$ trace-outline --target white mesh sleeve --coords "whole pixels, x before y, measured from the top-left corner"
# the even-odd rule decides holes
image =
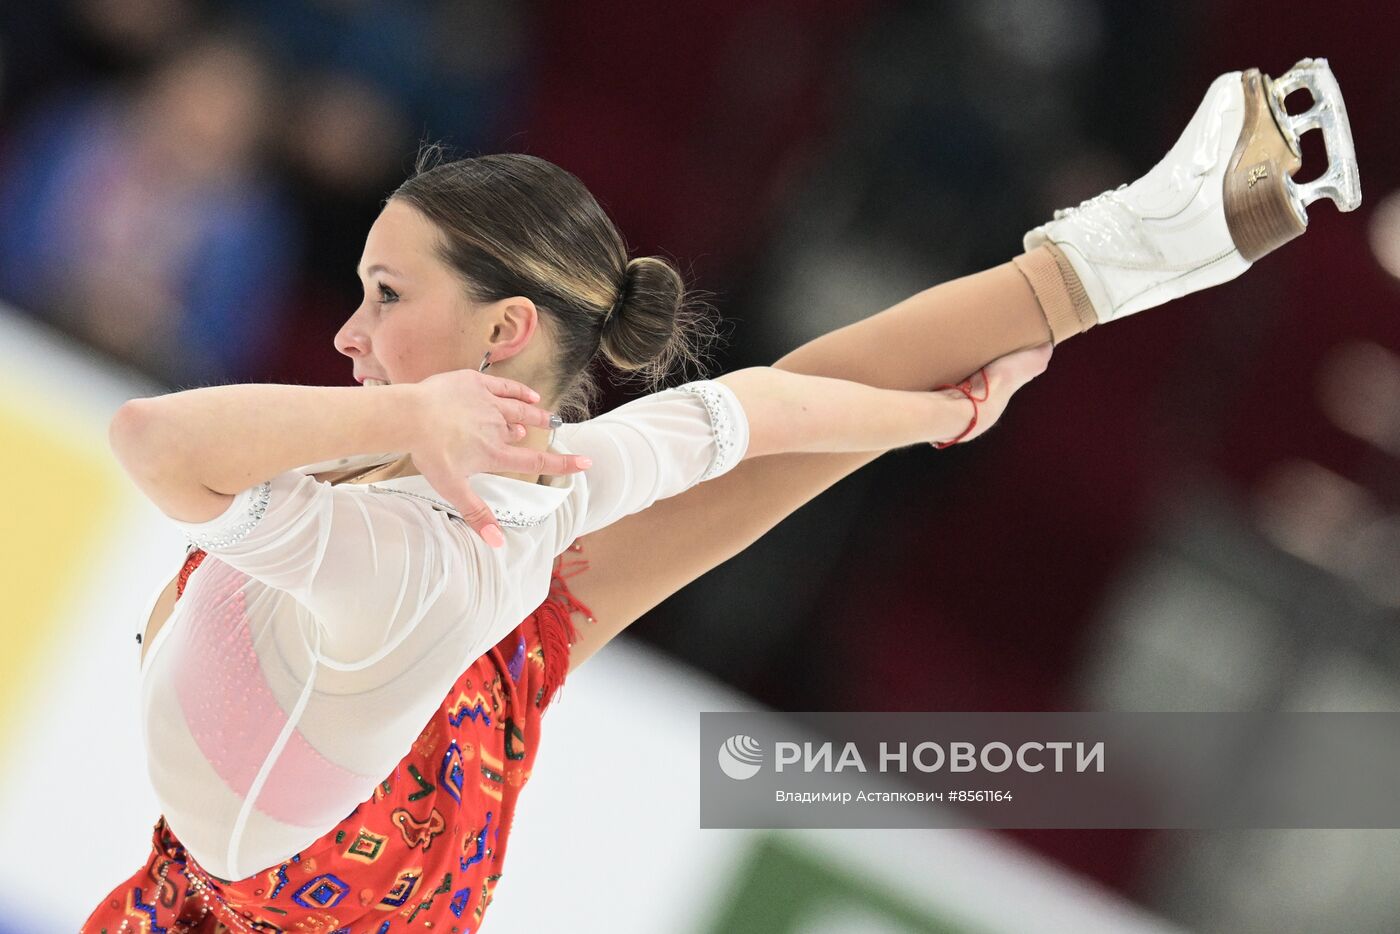
[[[584,474],[587,497],[565,537],[567,542],[643,509],[660,499],[676,495],[704,480],[720,476],[739,462],[747,449],[749,433],[746,415],[733,391],[721,383],[704,379],[636,399],[596,418],[560,429],[561,438],[571,452],[590,456],[594,465]]]

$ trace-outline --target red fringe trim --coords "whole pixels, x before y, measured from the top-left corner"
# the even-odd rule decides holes
[[[575,597],[566,584],[566,579],[588,568],[587,559],[567,560],[561,559],[552,576],[549,598],[537,610],[535,614],[545,665],[543,685],[547,703],[552,703],[557,692],[562,688],[568,672],[571,646],[578,641],[578,633],[572,618],[573,613],[580,612],[592,622],[593,612]],[[581,545],[576,542],[567,550],[576,554],[582,551]]]

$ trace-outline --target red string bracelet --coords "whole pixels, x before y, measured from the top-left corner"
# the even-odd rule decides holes
[[[971,377],[959,384],[946,384],[935,387],[935,391],[946,389],[951,389],[961,392],[973,406],[973,412],[970,422],[964,430],[954,438],[943,442],[930,442],[937,449],[943,449],[958,443],[971,432],[978,422],[978,402],[987,400],[990,388],[985,372],[985,367],[981,367],[978,372],[982,376],[984,383],[984,394],[979,398],[973,394]]]

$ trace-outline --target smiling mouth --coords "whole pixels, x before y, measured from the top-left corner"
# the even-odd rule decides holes
[[[372,378],[366,378],[363,382],[363,386],[379,386],[388,385],[388,382]]]

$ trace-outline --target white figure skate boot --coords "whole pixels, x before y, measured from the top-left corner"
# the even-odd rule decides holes
[[[1325,58],[1303,59],[1276,81],[1254,69],[1223,74],[1213,82],[1181,137],[1164,158],[1141,179],[1082,202],[1078,207],[1055,211],[1053,220],[1026,233],[1023,243],[1026,251],[1049,241],[1061,249],[1081,280],[1101,324],[1237,277],[1259,258],[1305,231],[1308,220],[1305,208],[1320,197],[1330,198],[1342,212],[1354,210],[1361,202],[1358,170],[1350,128],[1341,92]],[[1327,171],[1312,182],[1296,186],[1291,177],[1302,166],[1298,135],[1314,127],[1322,131],[1329,163]],[[1285,96],[1303,86],[1315,100],[1309,110],[1294,116],[1285,111]]]

